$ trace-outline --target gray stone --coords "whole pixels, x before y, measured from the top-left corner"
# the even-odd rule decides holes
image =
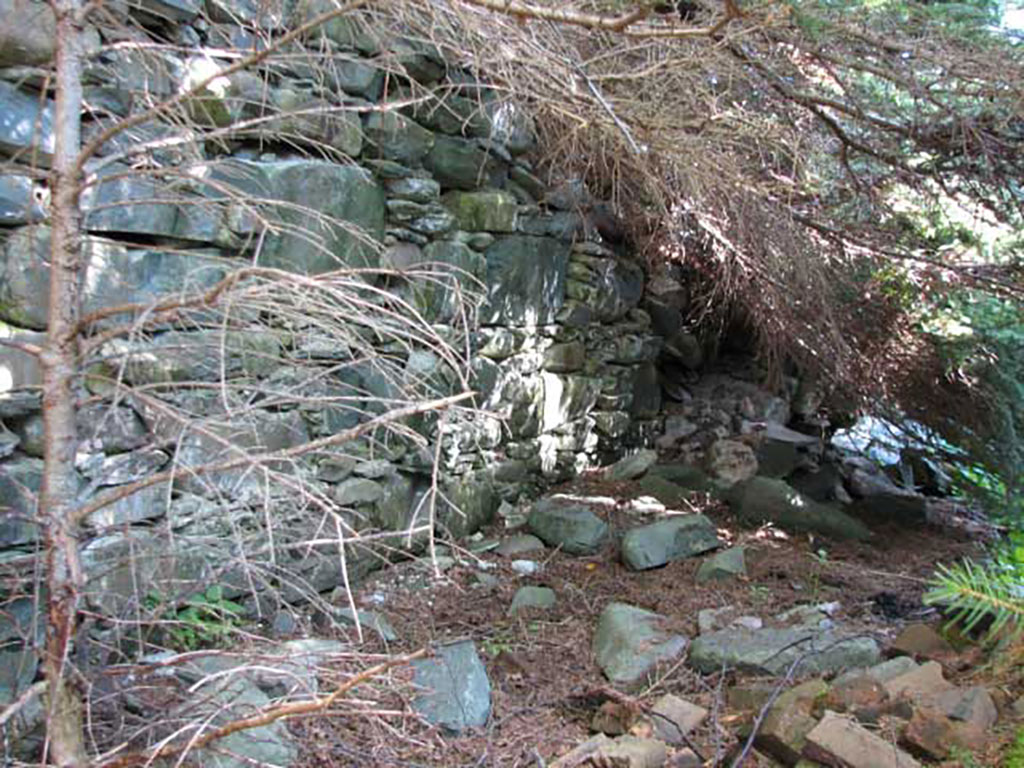
[[[638,264],[618,259],[591,259],[589,263],[596,271],[595,293],[590,304],[602,322],[613,322],[619,320],[631,309],[637,306],[643,293],[644,277],[643,270]]]
[[[747,480],[757,474],[758,464],[756,456],[752,448],[746,444],[735,440],[721,439],[713,443],[709,450],[707,462],[709,474],[715,478],[722,487],[730,487],[741,481]]]
[[[28,0],[0,0],[0,17],[5,21],[0,27],[0,67],[15,66],[34,66],[48,63],[53,57],[55,49],[56,31],[56,20],[53,10],[47,3]]]
[[[162,19],[175,22],[190,21],[198,15],[202,8],[202,0],[139,0],[133,6]]]
[[[688,641],[683,635],[670,634],[664,630],[666,619],[658,614],[625,604],[612,602],[603,610],[594,636],[593,647],[596,662],[610,681],[617,684],[630,684],[638,682],[659,663],[672,661],[684,652]]]
[[[564,245],[547,238],[511,236],[500,238],[486,251],[488,296],[481,313],[481,321],[485,324],[520,326],[545,324],[553,321],[564,301],[566,272],[568,261],[568,250]]]
[[[726,606],[718,609],[703,609],[698,612],[698,623],[699,635],[708,634],[729,627],[742,627],[755,630],[762,628],[763,622],[759,617],[739,615],[738,609],[734,606]]]
[[[424,165],[445,188],[470,190],[483,186],[489,186],[500,166],[499,162],[472,142],[462,139],[439,135],[424,160]]]
[[[789,529],[812,532],[843,539],[865,540],[872,535],[864,524],[842,511],[814,501],[802,495],[781,480],[759,477],[755,477],[732,486],[727,495],[727,499],[736,515],[750,524],[759,525],[769,521]]]
[[[38,389],[42,382],[41,370],[36,356],[7,345],[0,345],[0,370],[5,378],[3,390],[0,394],[0,418],[15,418],[40,409],[38,393],[20,390]],[[0,339],[15,341],[39,346],[45,342],[45,334],[31,332],[12,327],[0,321]],[[3,296],[3,286],[0,282],[0,296]],[[0,309],[4,300],[0,297]]]
[[[154,448],[143,448],[136,451],[123,453],[112,456],[96,455],[93,459],[78,463],[79,471],[97,487],[105,487],[133,483],[158,471],[167,464],[169,457],[167,453]]]
[[[524,586],[517,591],[508,610],[508,614],[512,615],[524,609],[545,609],[555,606],[557,599],[554,590],[546,587]]]
[[[515,231],[518,205],[514,197],[510,194],[501,190],[477,190],[473,191],[451,191],[443,197],[443,204],[454,214],[457,225],[463,230],[474,231],[508,233]]]
[[[528,523],[532,532],[551,547],[558,547],[568,554],[579,555],[592,554],[597,551],[604,542],[608,534],[608,525],[586,507],[577,505],[564,506],[551,499],[542,499],[534,504],[530,513]]]
[[[324,23],[313,27],[306,31],[305,37],[314,39],[324,37],[344,48],[353,49],[366,56],[373,56],[381,51],[383,31],[375,29],[367,20],[356,14],[343,14],[335,17]],[[297,28],[318,16],[337,8],[331,0],[298,0],[293,5],[290,25]]]
[[[606,478],[612,481],[618,482],[636,479],[643,475],[657,462],[658,456],[656,450],[641,450],[620,460],[606,470]]]
[[[586,361],[586,349],[583,343],[579,341],[554,344],[544,352],[543,369],[555,373],[568,373],[582,370]]]
[[[848,636],[832,631],[798,627],[785,629],[767,628],[757,630],[735,627],[730,627],[698,637],[691,646],[690,664],[701,672],[709,674],[725,666],[746,674],[783,675],[796,660],[803,657],[796,672],[803,675],[835,673],[852,667],[870,666],[879,660],[878,644],[870,637]]]
[[[41,164],[49,166],[55,147],[55,139],[53,131],[53,116],[54,104],[52,100],[40,98],[23,91],[4,81],[0,81],[0,152],[29,159],[30,155]]]
[[[667,751],[664,744],[654,739],[646,739],[625,735],[613,740],[601,733],[578,746],[558,760],[551,764],[551,768],[577,768],[577,766],[614,766],[618,768],[661,768],[666,765]]]
[[[370,610],[357,610],[358,622],[364,628],[368,628],[374,632],[385,642],[392,643],[398,641],[398,635],[385,616]],[[356,624],[355,615],[351,608],[343,608],[338,611],[338,616],[347,623],[352,625]]]
[[[413,166],[418,165],[434,146],[435,142],[434,134],[410,118],[394,110],[369,113],[364,123],[364,130],[367,143],[367,152],[378,158]]]
[[[279,720],[269,724],[257,726],[233,733],[216,741],[213,746],[193,753],[192,757],[198,764],[212,768],[245,768],[254,764],[284,768],[295,764],[299,751],[283,721]],[[185,711],[176,715],[218,724],[252,716],[254,712],[270,707],[272,700],[245,674],[211,674],[206,683],[199,686],[194,696],[185,706]],[[219,672],[224,670],[211,668],[210,672]]]
[[[383,191],[366,170],[358,166],[308,160],[289,160],[270,163],[253,163],[236,160],[219,166],[224,181],[232,185],[254,202],[262,202],[267,208],[266,214],[285,229],[286,233],[266,235],[259,264],[305,274],[319,274],[347,267],[376,266],[378,259],[375,248],[366,242],[365,238],[379,242],[383,236],[385,207]],[[352,228],[362,233],[364,237],[357,237]]]
[[[469,728],[483,726],[488,720],[491,710],[490,683],[473,641],[465,641],[440,648],[433,658],[413,661],[414,683],[421,691],[413,701],[413,708],[429,722],[453,733],[460,733]]]
[[[387,181],[385,185],[389,196],[420,203],[428,203],[438,200],[440,196],[440,184],[432,178],[407,177]]]
[[[661,387],[659,381],[657,368],[653,363],[645,362],[635,367],[632,385],[633,392],[630,407],[630,415],[636,419],[654,419],[660,414],[661,404]]]
[[[42,187],[36,185],[29,176],[4,172],[0,177],[0,226],[14,226],[38,222],[47,216],[46,205],[48,194]]]
[[[0,497],[3,501],[0,510],[0,546],[11,547],[35,543],[38,537],[38,526],[36,522],[37,496],[42,483],[43,461],[34,458],[16,457],[0,463]]]
[[[524,534],[503,539],[495,549],[495,553],[504,557],[514,557],[525,553],[541,551],[545,548],[544,542],[537,537],[529,534]]]
[[[769,709],[755,738],[755,745],[762,751],[781,761],[786,765],[794,765],[799,761],[806,742],[806,736],[816,726],[817,721],[813,716],[813,711],[817,702],[828,692],[828,686],[822,679],[814,679],[793,687],[780,695]]]
[[[827,711],[821,721],[807,734],[804,755],[830,765],[839,765],[845,768],[920,768],[918,762],[888,741],[873,733],[849,718]]]
[[[464,308],[464,302],[471,301],[474,294],[479,296],[482,290],[487,267],[484,257],[464,244],[452,241],[435,241],[424,249],[424,260],[431,263],[429,274],[419,278],[410,278],[410,287],[417,305],[426,316],[437,322],[451,322]]]
[[[264,28],[276,28],[282,26],[285,21],[285,3],[275,0],[268,2],[264,0],[205,0],[207,11],[212,21],[223,23],[254,25],[258,25]]]
[[[257,133],[262,136],[278,139],[308,139],[316,144],[325,144],[350,157],[358,157],[364,145],[364,138],[362,124],[358,116],[352,112],[340,110],[334,104],[307,91],[287,88],[275,88],[270,93],[270,105],[280,116],[259,125]]]
[[[495,490],[492,478],[488,470],[474,472],[448,480],[444,485],[443,490],[445,501],[439,505],[438,518],[439,522],[453,537],[457,538],[470,535],[492,521],[500,500]]]
[[[376,503],[384,498],[384,489],[378,482],[363,478],[351,478],[340,483],[335,489],[333,493],[334,500],[341,505],[350,506]]]
[[[188,491],[201,495],[210,494],[232,498],[250,497],[254,504],[265,495],[265,481],[262,472],[245,467],[194,477],[189,469],[237,458],[240,450],[244,455],[271,453],[304,444],[309,441],[309,433],[299,412],[295,411],[276,413],[254,411],[234,422],[215,421],[199,423],[202,431],[190,428],[182,436],[180,423],[165,423],[160,418],[149,420],[153,433],[165,439],[173,437],[181,441],[175,458],[178,471],[175,481],[175,488],[180,491]],[[289,475],[295,471],[295,465],[287,461],[266,462],[266,469]]]
[[[519,232],[525,235],[556,238],[565,241],[570,241],[588,236],[588,229],[586,221],[582,215],[576,212],[558,211],[550,213],[524,214],[519,215],[517,226]]]
[[[698,570],[697,581],[701,583],[712,581],[724,581],[746,575],[745,552],[744,547],[733,547],[717,554],[704,561]]]
[[[596,403],[599,393],[600,381],[594,378],[571,375],[560,375],[544,371],[540,376],[543,389],[543,396],[540,404],[540,428],[543,433],[556,430],[588,414]]]
[[[956,689],[939,694],[934,701],[936,707],[950,719],[970,723],[984,730],[988,730],[995,725],[998,719],[998,711],[992,698],[985,686],[972,686],[964,689]]]
[[[279,655],[269,657],[252,675],[252,679],[262,691],[276,699],[305,699],[319,691],[318,676],[331,660],[346,652],[347,646],[340,641],[320,638],[303,638],[284,642],[279,645]]]
[[[250,330],[202,330],[189,332],[171,331],[157,335],[148,341],[117,341],[104,346],[104,362],[90,369],[90,376],[107,376],[110,381],[122,380],[135,385],[163,384],[179,382],[214,381],[244,377],[266,377],[282,362],[282,343],[279,337],[263,328],[254,328]]]
[[[167,513],[168,495],[167,483],[147,486],[127,496],[88,515],[84,522],[87,527],[100,529],[161,518]]]
[[[622,541],[622,559],[625,565],[633,570],[644,570],[661,566],[673,561],[693,556],[720,546],[715,527],[708,518],[702,515],[676,516],[628,531]]]
[[[710,478],[699,468],[691,465],[681,464],[656,464],[648,471],[648,476],[655,476],[666,480],[689,491],[711,491],[712,485]]]
[[[685,737],[702,724],[708,715],[708,711],[704,708],[691,703],[672,694],[665,694],[655,701],[651,708],[651,717],[654,727],[654,735],[659,739],[671,745],[680,745],[685,743]]]
[[[131,303],[148,305],[173,296],[199,292],[215,285],[235,267],[234,263],[216,256],[214,251],[187,252],[129,248],[109,240],[87,237],[83,241],[85,276],[83,283],[83,312],[87,314],[106,307]],[[14,324],[41,330],[46,328],[48,305],[48,287],[50,275],[50,230],[48,226],[36,225],[15,230],[3,246],[0,265],[0,317]],[[114,318],[118,323],[130,320],[134,315],[126,314]]]
[[[82,548],[82,564],[86,582],[83,593],[89,604],[110,616],[135,615],[143,601],[152,593],[173,603],[205,590],[208,585],[220,581],[215,574],[230,559],[230,553],[224,549],[227,542],[172,537],[169,532],[135,528],[93,539]]]
[[[641,493],[654,498],[670,508],[676,508],[691,495],[689,490],[659,476],[648,473],[637,483],[637,487]]]

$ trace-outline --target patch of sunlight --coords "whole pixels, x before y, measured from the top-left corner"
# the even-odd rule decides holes
[[[14,381],[12,372],[8,365],[4,364],[0,364],[0,393],[5,393],[12,390]]]
[[[225,77],[214,77],[222,68],[218,63],[208,56],[198,56],[190,59],[187,63],[188,72],[182,83],[182,92],[187,92],[210,77],[214,78],[203,87],[208,92],[222,98],[227,95],[231,80]]]
[[[591,496],[572,494],[558,493],[551,496],[552,499],[563,500],[606,508],[615,508],[618,503],[615,498],[606,496]]]

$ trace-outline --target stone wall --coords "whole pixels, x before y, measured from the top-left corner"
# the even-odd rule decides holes
[[[253,472],[189,478],[188,468],[224,454],[209,432],[252,450],[283,449],[335,434],[373,415],[396,381],[444,379],[450,372],[431,350],[353,332],[352,340],[375,349],[374,360],[356,358],[351,348],[299,323],[272,327],[237,309],[226,328],[198,310],[109,343],[81,383],[79,466],[83,500],[177,464],[181,476],[140,491],[89,516],[83,547],[89,603],[109,613],[129,613],[147,601],[175,601],[215,584],[262,613],[272,599],[307,600],[345,583],[329,515],[295,499],[294,482],[309,496],[333,500],[365,534],[406,530],[421,514],[435,448],[442,465],[440,522],[454,535],[463,535],[541,488],[647,441],[661,394],[654,362],[661,344],[640,304],[644,272],[593,234],[583,211],[589,201],[570,185],[552,191],[534,174],[534,134],[529,116],[427,45],[342,18],[256,67],[219,80],[166,119],[147,121],[103,143],[89,165],[90,183],[82,199],[88,264],[82,295],[85,311],[211,287],[235,269],[253,264],[314,276],[343,266],[385,268],[356,291],[384,309],[389,289],[442,337],[456,338],[461,312],[452,284],[403,280],[403,271],[422,261],[460,270],[465,294],[480,280],[483,300],[469,306],[469,364],[480,407],[491,414],[455,423],[439,438],[433,417],[410,422],[427,440],[349,445],[303,457],[287,469],[293,487],[266,487]],[[87,140],[126,115],[138,113],[322,9],[314,1],[274,14],[242,0],[148,0],[130,9],[106,3],[126,24],[89,28],[84,117]],[[0,335],[37,342],[46,326],[49,229],[45,168],[53,150],[51,94],[42,91],[53,35],[9,34],[7,30],[52,28],[52,16],[45,3],[0,0],[0,159]],[[42,447],[38,368],[28,354],[0,346],[0,545],[9,607],[29,601],[38,545],[34,494],[40,483]],[[308,407],[256,399],[251,392],[305,391],[294,373],[313,359],[321,368],[318,394],[335,394],[341,405]],[[161,392],[208,432],[172,425],[140,391]],[[3,633],[11,654],[36,642],[23,625],[34,612],[11,610]],[[355,577],[391,555],[369,546],[350,550],[347,565]],[[34,675],[34,664],[20,664],[14,679],[0,682],[11,691]],[[393,548],[421,544],[397,539]],[[449,381],[438,392],[458,391]]]

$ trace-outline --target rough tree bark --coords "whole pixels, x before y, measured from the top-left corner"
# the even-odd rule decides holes
[[[47,734],[50,763],[59,766],[84,766],[88,761],[83,738],[82,701],[66,673],[82,583],[74,516],[77,488],[74,462],[77,445],[75,394],[76,346],[82,264],[79,200],[80,182],[76,172],[80,141],[82,90],[82,0],[52,0],[57,19],[56,56],[55,148],[52,165],[52,240],[47,341],[40,357],[43,381],[44,470],[39,499],[39,514],[42,523],[48,593],[48,616],[43,668],[48,690]]]

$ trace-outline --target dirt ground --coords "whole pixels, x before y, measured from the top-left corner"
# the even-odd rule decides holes
[[[423,724],[409,708],[409,689],[396,684],[409,680],[408,669],[396,671],[391,679],[363,692],[345,715],[309,718],[292,724],[303,745],[302,766],[462,766],[543,767],[588,737],[592,714],[607,697],[607,684],[591,657],[591,637],[600,612],[610,600],[626,602],[667,616],[672,629],[691,637],[696,635],[698,610],[732,605],[765,618],[798,604],[840,601],[843,626],[872,631],[883,643],[909,621],[939,621],[920,601],[936,565],[979,552],[980,544],[954,529],[903,525],[890,519],[867,520],[875,535],[869,543],[834,542],[738,527],[725,508],[696,498],[694,509],[709,515],[728,541],[746,546],[748,577],[728,583],[697,585],[695,577],[701,557],[678,561],[659,569],[639,573],[626,570],[617,560],[615,539],[593,557],[572,557],[549,551],[543,553],[543,569],[534,576],[519,576],[508,561],[491,553],[479,554],[497,583],[482,584],[476,555],[458,551],[459,562],[434,581],[420,564],[405,563],[382,572],[360,589],[356,599],[386,614],[402,640],[386,649],[379,640],[368,641],[367,650],[403,652],[466,638],[474,640],[488,669],[493,695],[492,717],[487,727],[455,738]],[[712,714],[692,739],[706,766],[721,764],[736,745],[737,716],[725,710],[723,692],[732,679],[696,674],[682,661],[663,669],[633,696],[645,703],[668,691],[706,707]],[[619,534],[639,521],[622,510],[631,497],[629,484],[614,486],[586,475],[553,492],[616,498],[618,508],[593,508]],[[556,592],[559,600],[553,609],[506,615],[515,590],[524,585],[546,585]],[[1013,731],[1008,725],[993,737],[992,755],[979,756],[975,765],[997,765],[997,745]],[[962,674],[987,675],[994,684],[993,670],[985,666]],[[496,527],[483,535],[496,538],[508,533]],[[744,765],[771,765],[754,757]]]

